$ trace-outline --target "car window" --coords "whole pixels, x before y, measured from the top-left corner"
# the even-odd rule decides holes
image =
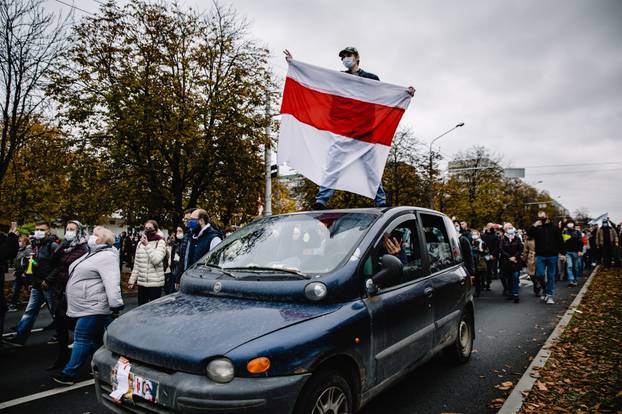
[[[426,214],[421,214],[422,227],[423,227],[427,252],[430,263],[430,271],[433,273],[454,265],[454,260],[450,241],[444,221],[441,216]]]
[[[394,255],[403,263],[403,274],[401,278],[394,280],[389,284],[382,286],[383,289],[398,285],[418,278],[424,276],[425,274],[417,233],[417,224],[415,220],[408,220],[393,227],[389,227],[377,245],[375,251],[367,259],[364,263],[363,270],[363,274],[367,277],[373,276],[373,274],[381,269],[381,264],[382,256],[388,253],[384,239],[384,235],[388,236],[395,244],[399,246],[400,252]],[[376,261],[376,266],[373,266],[374,257]]]

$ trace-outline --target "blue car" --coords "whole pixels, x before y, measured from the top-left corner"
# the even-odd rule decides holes
[[[438,353],[460,364],[470,358],[474,336],[474,311],[470,280],[464,267],[457,234],[449,218],[436,211],[411,207],[314,211],[267,217],[249,224],[231,235],[184,273],[179,292],[139,307],[119,317],[108,327],[103,346],[95,353],[92,364],[99,401],[114,412],[157,413],[265,413],[342,414],[356,412],[372,398]]]

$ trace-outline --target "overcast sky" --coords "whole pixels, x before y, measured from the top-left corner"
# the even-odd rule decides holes
[[[361,54],[361,68],[376,74],[384,81],[396,84],[413,85],[417,90],[414,100],[401,122],[410,127],[425,143],[462,121],[465,125],[437,141],[443,154],[449,158],[473,145],[482,145],[503,158],[503,166],[526,167],[526,181],[548,191],[572,212],[583,207],[595,216],[608,211],[615,222],[622,220],[622,0],[547,1],[380,1],[351,0],[302,1],[288,0],[221,0],[221,4],[231,4],[249,20],[251,36],[268,46],[273,54],[272,64],[278,75],[285,77],[286,66],[280,51],[287,47],[296,59],[333,69],[343,70],[337,54],[345,46],[356,46]],[[75,5],[90,11],[98,9],[94,0],[77,0]],[[185,4],[206,9],[211,2],[186,0]],[[587,164],[561,167],[543,167],[561,164]]]

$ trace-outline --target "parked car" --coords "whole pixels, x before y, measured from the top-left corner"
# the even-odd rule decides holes
[[[95,353],[92,364],[99,402],[115,412],[149,412],[340,413],[353,413],[378,394],[437,353],[460,364],[470,358],[474,336],[474,311],[470,280],[463,265],[457,234],[449,218],[436,211],[411,207],[315,211],[267,217],[254,222],[232,234],[183,274],[180,291],[139,307],[119,317],[108,327],[103,346]]]

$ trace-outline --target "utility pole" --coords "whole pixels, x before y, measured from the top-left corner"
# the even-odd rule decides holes
[[[436,141],[457,128],[465,126],[463,121],[452,128],[443,133],[432,140],[429,145],[429,159],[428,182],[429,209],[434,209],[433,181],[433,160],[432,147],[435,141]]]
[[[272,216],[272,197],[271,174],[271,167],[270,124],[271,120],[270,107],[270,94],[268,85],[266,85],[265,94],[266,103],[265,112],[265,116],[268,121],[265,128],[266,140],[264,147],[265,173],[264,209],[263,212],[263,216]]]

